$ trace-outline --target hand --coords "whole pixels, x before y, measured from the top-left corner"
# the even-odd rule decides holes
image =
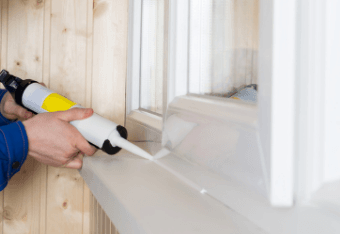
[[[10,120],[18,119],[19,118],[24,119],[28,119],[32,117],[33,115],[33,113],[18,105],[13,98],[9,92],[6,92],[6,93],[1,101],[0,108],[1,114],[6,118]]]
[[[28,119],[32,117],[33,115],[33,113],[18,105],[13,98],[9,92],[7,92],[2,99],[0,105],[0,110],[2,115],[6,118],[10,120],[14,120],[19,118],[22,119]],[[41,85],[46,86],[44,83],[40,83]]]
[[[29,150],[28,155],[45,164],[57,167],[64,166],[68,168],[80,169],[82,166],[82,155],[92,155],[96,152],[96,148],[90,145],[79,132],[76,128],[69,123],[70,121],[84,119],[89,117],[93,114],[93,110],[88,108],[74,108],[69,110],[60,112],[46,113],[39,114],[30,119],[23,122],[27,133],[29,144]]]

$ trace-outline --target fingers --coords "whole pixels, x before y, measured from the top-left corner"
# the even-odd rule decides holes
[[[97,149],[89,144],[82,136],[80,136],[77,141],[76,144],[76,148],[79,149],[79,150],[87,155],[91,156],[92,155],[96,152]]]
[[[84,119],[89,117],[93,114],[93,110],[90,108],[72,108],[72,109],[62,112],[56,112],[58,118],[65,121],[69,122],[71,121]],[[84,137],[75,129],[74,133],[73,131],[73,136],[75,140],[75,147],[79,150],[83,152],[87,155],[92,155],[96,152],[96,148],[90,145]]]
[[[4,98],[5,102],[3,106],[3,114],[9,119],[14,119],[18,118],[27,119],[32,117],[33,115],[33,113],[29,111],[15,103],[15,102],[12,96],[8,93],[6,93]]]
[[[57,118],[69,122],[71,121],[84,119],[89,117],[93,114],[93,110],[90,108],[73,108],[66,111],[60,112],[56,112]]]
[[[65,167],[65,168],[76,169],[81,169],[83,162],[82,158],[83,154],[82,152],[79,152],[77,156],[72,159],[71,160],[71,161],[66,164]]]
[[[20,106],[16,105],[12,107],[13,109],[12,108],[12,113],[16,115],[17,117],[25,119],[31,118],[33,115],[33,113]]]

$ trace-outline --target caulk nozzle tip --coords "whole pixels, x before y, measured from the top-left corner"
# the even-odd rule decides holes
[[[148,153],[142,149],[130,142],[122,138],[120,140],[116,140],[115,143],[116,144],[120,147],[130,152],[146,159],[153,160],[153,157]]]

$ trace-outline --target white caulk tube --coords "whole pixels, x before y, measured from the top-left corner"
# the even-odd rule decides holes
[[[64,111],[73,108],[83,108],[83,107],[54,92],[32,80],[21,80],[20,78],[10,75],[6,70],[2,70],[0,74],[0,81],[12,95],[16,102],[18,104],[33,112],[38,113],[61,111]],[[152,160],[153,158],[150,154],[126,140],[127,138],[127,132],[125,128],[94,113],[92,116],[86,119],[73,121],[70,122],[82,135],[91,144],[109,154],[114,154],[118,152],[123,148],[144,158]]]

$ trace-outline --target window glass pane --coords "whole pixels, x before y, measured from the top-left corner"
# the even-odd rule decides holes
[[[140,79],[141,83],[140,100],[140,108],[161,114],[162,114],[162,99],[163,67],[163,60],[164,56],[163,52],[164,40],[164,0],[143,0],[142,3],[141,47],[141,68]]]
[[[257,66],[258,42],[258,0],[190,0],[189,15],[189,93],[226,97],[230,97],[234,95],[234,99],[240,99],[256,102]],[[251,85],[249,89],[244,87]]]

